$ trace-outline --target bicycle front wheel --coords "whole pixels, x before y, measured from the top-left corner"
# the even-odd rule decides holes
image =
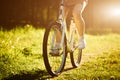
[[[66,45],[66,38],[64,34],[64,40],[63,38],[64,42],[63,40],[63,45],[60,50],[59,49],[60,55],[58,56],[54,56],[50,54],[51,48],[55,46],[56,42],[56,32],[61,32],[62,35],[62,32],[60,30],[61,25],[59,23],[55,22],[51,24],[47,27],[47,28],[44,35],[43,46],[43,57],[45,66],[49,74],[53,76],[56,76],[60,74],[64,68],[67,54],[65,53],[67,53],[66,48],[67,50]]]

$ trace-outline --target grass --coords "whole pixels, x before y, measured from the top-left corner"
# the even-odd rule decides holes
[[[0,34],[0,79],[7,77],[10,77],[17,74],[26,74],[31,73],[31,74],[36,72],[37,71],[43,71],[44,69],[44,67],[40,65],[45,65],[42,62],[42,48],[41,43],[42,45],[42,41],[41,37],[43,36],[43,31],[41,34],[41,30],[37,30],[33,28],[31,27],[33,26],[28,25],[23,28],[25,29],[19,28],[8,31],[2,31],[1,29]]]
[[[120,78],[120,59],[119,61],[120,55],[120,34],[108,33],[110,34],[98,35],[100,34],[94,35],[86,34],[85,37],[86,37],[87,45],[86,49],[83,50],[82,62],[79,68],[72,69],[72,65],[68,65],[68,61],[66,64],[65,69],[61,75],[57,77],[51,78],[51,77],[47,72],[44,66],[42,55],[42,43],[44,31],[43,29],[36,29],[31,26],[32,25],[27,25],[23,27],[25,28],[16,28],[9,31],[6,31],[1,29],[0,32],[0,79],[15,80],[38,80],[42,79],[59,80],[84,80],[108,80],[112,79],[115,80],[119,80]]]

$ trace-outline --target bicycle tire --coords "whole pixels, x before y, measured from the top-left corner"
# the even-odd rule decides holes
[[[52,31],[52,29],[54,33],[54,31],[53,27],[59,27],[59,29],[61,25],[59,23],[55,22],[54,22],[52,23],[47,27],[44,35],[43,44],[43,56],[44,62],[46,69],[51,76],[57,76],[61,73],[64,68],[66,60],[67,53],[67,49],[66,46],[67,48],[66,43],[66,36],[64,36],[64,45],[61,52],[62,53],[60,56],[54,57],[56,56],[51,56],[49,53],[50,50],[48,49],[50,48],[49,45],[49,40],[48,40],[50,36],[51,38],[50,34]],[[56,67],[56,69],[53,68]],[[59,61],[60,59],[60,63]]]
[[[80,65],[81,60],[82,56],[82,49],[80,50],[79,51],[77,55],[77,58],[76,56],[75,58],[76,54],[75,52],[71,52],[70,55],[71,62],[73,67],[76,68]]]

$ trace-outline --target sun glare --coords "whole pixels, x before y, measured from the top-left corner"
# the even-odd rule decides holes
[[[111,9],[111,14],[114,16],[120,16],[120,8],[115,8]]]
[[[108,8],[108,12],[109,16],[112,16],[118,18],[116,17],[120,17],[120,7],[117,7],[113,6],[115,7],[110,7]]]

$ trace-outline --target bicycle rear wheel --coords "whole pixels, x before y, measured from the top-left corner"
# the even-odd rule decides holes
[[[78,67],[81,61],[82,53],[82,49],[78,49],[79,43],[79,36],[76,28],[74,24],[72,27],[71,36],[71,37],[70,41],[71,39],[70,43],[72,43],[71,47],[74,49],[70,52],[70,57],[72,65],[74,68]]]
[[[59,23],[55,22],[51,24],[47,27],[47,28],[44,35],[43,46],[43,57],[45,66],[49,74],[53,76],[56,76],[60,74],[64,68],[66,60],[67,53],[66,49],[67,51],[66,44],[66,38],[64,34],[64,41],[63,45],[60,50],[59,50],[61,54],[58,56],[52,56],[50,53],[51,48],[55,46],[56,42],[56,31],[60,31],[60,29],[61,25]]]
[[[81,61],[82,53],[82,49],[78,50],[74,51],[76,52],[71,52],[70,55],[72,65],[74,68],[78,67]]]

